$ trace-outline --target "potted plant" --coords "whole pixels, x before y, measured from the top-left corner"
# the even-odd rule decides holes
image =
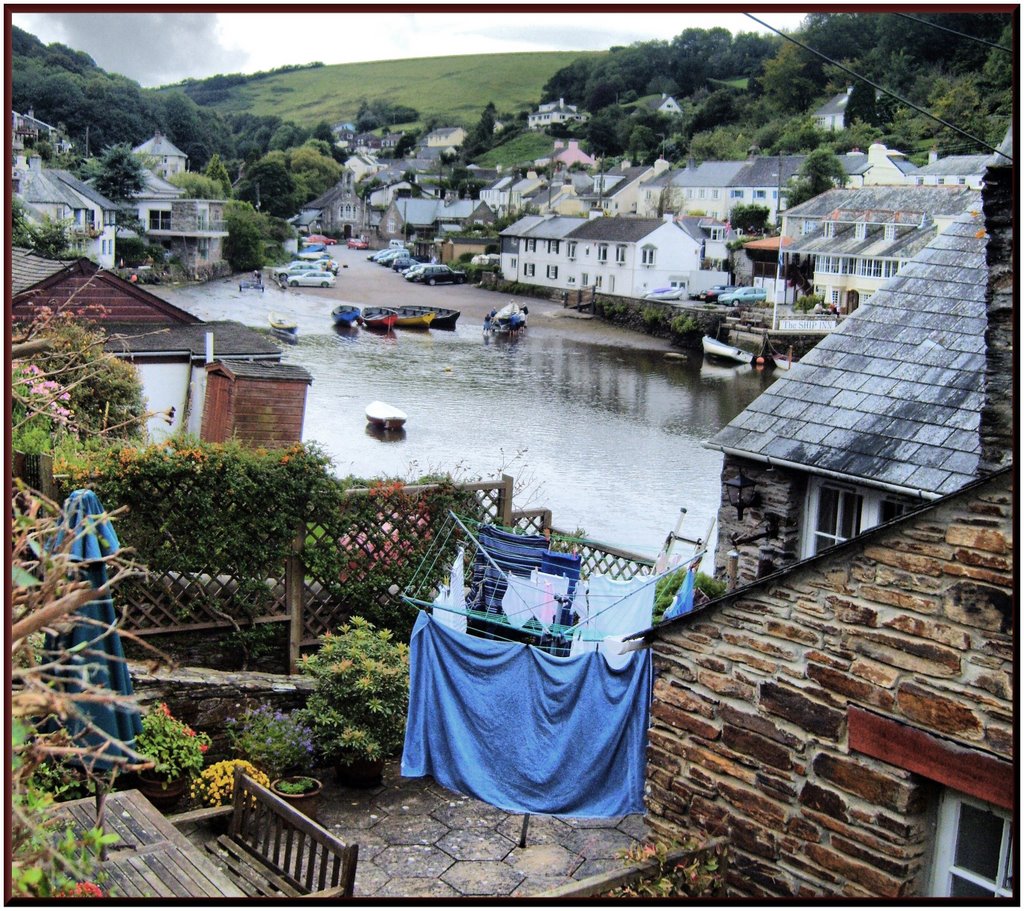
[[[140,790],[160,809],[171,809],[183,795],[189,780],[201,771],[205,762],[205,755],[211,744],[210,737],[204,733],[198,733],[185,723],[174,717],[165,702],[152,707],[142,718],[142,730],[135,739],[135,749],[142,760],[152,764],[152,769],[144,769],[138,772]]]
[[[244,712],[240,717],[227,719],[229,741],[235,753],[266,773],[272,781],[288,774],[308,773],[312,766],[314,757],[313,731],[300,712],[281,712],[264,703]]]
[[[270,788],[273,793],[310,818],[316,820],[318,812],[320,795],[323,788],[322,782],[318,779],[308,776],[294,775],[286,777],[279,778],[271,782]]]
[[[301,671],[314,678],[315,684],[302,715],[312,727],[317,753],[328,764],[334,765],[339,783],[360,787],[373,786],[381,781],[385,760],[397,752],[403,744],[408,703],[409,675],[409,650],[407,645],[394,641],[391,630],[379,630],[363,617],[353,617],[335,633],[328,632],[320,637],[317,651],[300,659]]]
[[[227,719],[229,739],[235,751],[269,776],[272,791],[312,818],[316,817],[322,783],[309,774],[314,759],[313,732],[300,711],[286,713],[262,704],[245,712],[241,717]]]

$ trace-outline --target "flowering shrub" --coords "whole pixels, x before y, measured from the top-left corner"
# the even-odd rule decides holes
[[[313,727],[317,752],[326,760],[334,762],[349,754],[370,760],[386,758],[396,752],[403,744],[408,700],[409,676],[409,647],[401,642],[396,642],[390,630],[378,630],[364,618],[354,617],[335,634],[327,633],[321,636],[318,651],[299,660],[301,671],[315,678],[315,689],[309,696],[303,715]]]
[[[77,882],[74,886],[54,893],[53,897],[64,898],[86,898],[95,897],[100,898],[105,897],[105,893],[97,884],[90,881]]]
[[[49,378],[39,366],[33,363],[19,363],[12,367],[11,381],[12,387],[12,424],[14,449],[31,454],[47,451],[52,448],[52,436],[61,429],[74,433],[74,414],[68,406],[71,397],[71,393],[54,380]]]
[[[292,771],[301,771],[309,767],[313,758],[313,737],[311,727],[303,721],[298,713],[283,713],[265,705],[246,711],[239,719],[227,718],[229,740],[233,748],[244,758],[269,775],[272,780]]]
[[[251,778],[263,787],[269,787],[270,781],[267,775],[245,760],[235,759],[217,762],[202,771],[200,775],[194,779],[190,787],[190,797],[198,801],[205,807],[216,807],[230,803],[233,796],[235,769],[239,767]]]
[[[211,743],[210,737],[204,733],[199,733],[173,716],[166,703],[160,703],[149,710],[142,718],[142,732],[136,737],[135,748],[142,757],[154,763],[154,771],[170,780],[185,777],[192,777],[201,771],[205,762],[205,755]]]

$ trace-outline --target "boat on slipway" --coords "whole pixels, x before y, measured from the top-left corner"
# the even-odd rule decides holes
[[[386,430],[397,430],[402,428],[407,420],[407,416],[405,412],[385,402],[377,400],[367,405],[365,412],[368,423],[376,427]]]
[[[525,328],[527,324],[528,310],[527,306],[520,308],[514,301],[499,310],[493,310],[484,318],[484,333],[515,333]]]
[[[741,348],[730,345],[708,336],[703,336],[702,343],[704,354],[711,357],[743,364],[751,364],[754,359],[754,354]]]
[[[416,329],[430,328],[436,317],[436,312],[430,308],[411,306],[394,307],[398,317],[395,323],[395,328]]]

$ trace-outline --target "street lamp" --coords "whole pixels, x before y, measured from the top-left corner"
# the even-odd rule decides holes
[[[729,503],[736,507],[738,520],[742,521],[744,509],[757,504],[759,500],[759,495],[756,490],[757,482],[743,474],[741,469],[736,476],[724,482]]]

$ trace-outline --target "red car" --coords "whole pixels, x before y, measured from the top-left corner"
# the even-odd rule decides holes
[[[351,249],[368,249],[369,246],[368,241],[360,238],[349,238],[347,241],[347,247]]]

